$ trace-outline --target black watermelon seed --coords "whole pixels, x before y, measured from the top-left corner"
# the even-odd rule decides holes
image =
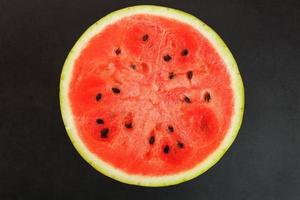
[[[99,92],[96,96],[96,101],[98,101],[102,98],[102,94],[100,93]]]
[[[178,142],[177,144],[179,148],[184,148],[184,144],[182,142]]]
[[[112,90],[113,93],[118,94],[121,92],[119,88],[113,87]]]
[[[152,135],[149,139],[149,144],[152,144],[150,145],[154,144],[155,140],[155,137],[153,136]]]
[[[191,80],[193,76],[193,71],[188,71],[186,74],[188,79]]]
[[[170,149],[170,148],[167,144],[163,149],[164,153],[167,154],[169,153]]]
[[[187,103],[191,103],[191,101],[189,97],[185,96],[184,97],[184,101]]]
[[[175,77],[175,73],[173,72],[169,72],[169,77],[168,75],[169,79],[173,79]]]
[[[171,56],[167,54],[168,55],[166,55],[163,57],[164,61],[168,62],[173,58]]]
[[[149,39],[149,35],[147,34],[145,34],[142,38],[143,41],[147,41]]]
[[[204,95],[204,101],[206,102],[210,102],[211,98],[211,96],[209,92],[206,92]]]
[[[168,130],[170,133],[174,132],[174,127],[170,125],[168,126]]]
[[[183,49],[181,53],[182,56],[187,56],[188,54],[188,49]]]
[[[108,137],[109,129],[107,128],[105,128],[101,130],[100,135],[101,133],[101,138],[107,138]]]
[[[119,48],[118,47],[115,51],[116,55],[122,54],[121,53],[121,49]]]
[[[132,64],[129,66],[134,70],[136,70],[136,65]]]
[[[97,124],[104,124],[104,120],[100,118],[99,117],[96,121]]]
[[[125,127],[129,129],[131,129],[133,127],[131,122],[127,122],[129,123],[125,123]]]

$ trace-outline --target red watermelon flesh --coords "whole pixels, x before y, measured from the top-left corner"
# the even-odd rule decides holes
[[[69,97],[74,120],[81,139],[90,151],[109,164],[129,174],[137,174],[153,176],[170,175],[185,171],[194,167],[202,161],[218,147],[228,130],[233,112],[233,93],[229,74],[222,59],[208,40],[190,25],[169,18],[148,14],[136,14],[121,19],[108,26],[92,38],[81,52],[75,63],[70,84]]]

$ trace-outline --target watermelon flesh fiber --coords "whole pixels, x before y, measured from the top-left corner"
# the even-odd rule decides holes
[[[217,148],[228,131],[233,113],[233,92],[231,86],[230,76],[223,61],[209,41],[190,25],[168,18],[147,14],[136,14],[122,19],[108,26],[90,40],[77,59],[74,66],[69,93],[69,97],[76,127],[82,140],[89,150],[102,160],[119,169],[129,174],[153,176],[171,175],[191,169],[202,161]]]

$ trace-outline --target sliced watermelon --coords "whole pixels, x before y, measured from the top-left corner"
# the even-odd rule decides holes
[[[225,44],[215,32],[197,18],[177,10],[162,7],[150,6],[135,6],[111,13],[97,22],[84,33],[72,49],[65,63],[62,73],[60,87],[60,96],[62,115],[68,133],[72,142],[83,158],[99,171],[108,176],[125,183],[148,186],[159,186],[176,184],[193,178],[205,171],[218,161],[232,143],[236,136],[242,120],[244,101],[244,93],[242,81],[235,61]]]

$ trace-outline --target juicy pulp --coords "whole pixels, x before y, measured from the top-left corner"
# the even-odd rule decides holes
[[[175,20],[151,15],[134,15],[123,19],[108,26],[91,39],[76,61],[73,72],[69,95],[76,125],[82,139],[89,149],[100,158],[114,166],[131,174],[154,175],[163,175],[176,173],[190,169],[207,157],[218,145],[228,130],[233,108],[232,93],[229,76],[222,60],[208,41],[198,32],[193,27]],[[128,117],[132,119],[133,129],[128,129],[123,125]],[[107,138],[100,138],[100,132],[104,127],[110,130]],[[208,103],[204,99],[204,92],[209,92],[211,99]],[[117,95],[112,92],[113,86],[118,88],[122,91]],[[148,141],[152,134],[155,138],[155,143],[151,146]],[[104,119],[105,124],[99,126],[96,122],[98,118]],[[168,125],[172,125],[175,129],[173,133],[169,133],[167,129]],[[99,93],[103,94],[101,101],[96,101],[95,96]],[[183,96],[189,96],[191,103],[184,103]],[[167,144],[171,151],[167,154],[162,150]],[[173,79],[168,78],[170,71],[176,75]],[[189,53],[185,56],[180,54],[185,48]],[[190,80],[186,75],[190,70],[193,75]],[[178,142],[184,143],[184,148],[178,148]],[[170,61],[163,60],[166,55],[171,57]],[[149,36],[147,41],[142,40],[145,35]],[[120,51],[119,55],[115,51]]]

